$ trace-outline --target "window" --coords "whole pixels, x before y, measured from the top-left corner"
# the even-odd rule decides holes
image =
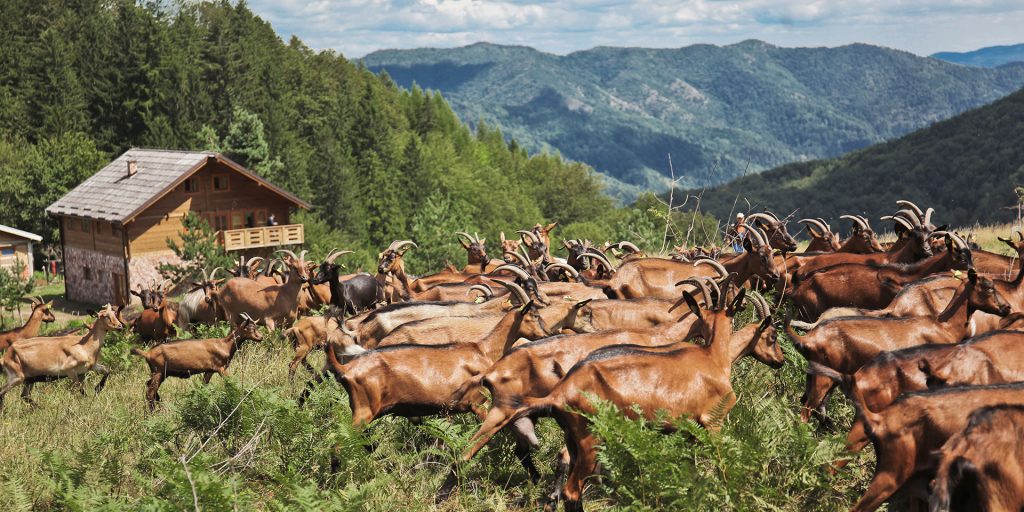
[[[200,183],[198,177],[189,177],[184,182],[184,192],[187,194],[194,194],[200,192]]]
[[[230,189],[230,181],[228,175],[214,175],[213,178],[213,191],[226,191]]]
[[[122,235],[121,227],[118,225],[112,223],[111,226],[111,232],[112,236],[119,237],[123,236]]]
[[[93,280],[92,269],[89,267],[83,267],[83,279],[89,281]]]
[[[0,248],[0,256],[4,256],[6,257],[15,255],[15,248],[12,246],[7,246]]]
[[[213,215],[213,226],[216,230],[221,231],[229,229],[228,220],[228,216],[225,214],[219,213]]]
[[[93,225],[92,226],[92,221],[87,219],[81,219],[81,223],[80,221],[82,231],[88,233],[92,233]]]

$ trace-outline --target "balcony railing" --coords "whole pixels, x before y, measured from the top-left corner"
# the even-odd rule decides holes
[[[230,251],[254,248],[288,245],[296,245],[304,243],[304,230],[302,224],[293,224],[289,225],[267,226],[251,228],[227,230],[222,232],[222,240],[226,250]]]

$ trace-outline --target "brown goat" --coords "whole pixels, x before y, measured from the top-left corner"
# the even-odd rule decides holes
[[[595,351],[613,345],[654,347],[662,344],[661,350],[673,350],[699,347],[684,343],[687,339],[701,334],[695,316],[688,309],[684,315],[690,322],[672,322],[648,329],[629,329],[586,334],[555,336],[518,346],[483,373],[463,384],[453,395],[452,401],[460,401],[480,386],[486,387],[491,394],[491,407],[472,442],[514,413],[524,397],[542,397],[551,392],[571,368]],[[540,476],[530,457],[530,450],[539,447],[532,418],[524,417],[514,423],[513,428],[516,438],[516,454],[534,481]],[[764,337],[764,346],[775,350],[774,355],[764,357],[773,361],[782,361],[781,347],[775,343],[775,329],[767,324],[751,324],[733,334],[733,344],[741,344],[743,339],[750,341],[752,337]],[[755,295],[754,308],[762,320],[769,318],[768,305],[756,292],[750,292]],[[449,480],[438,494],[441,499],[446,498],[455,483]],[[484,445],[478,444],[463,456],[463,462],[472,458]],[[704,294],[706,303],[710,298]]]
[[[773,258],[771,246],[767,243],[765,236],[752,226],[748,231],[750,235],[744,240],[745,252],[727,261],[723,264],[707,259],[698,260],[695,264],[683,263],[663,258],[647,258],[626,262],[617,270],[605,289],[608,298],[623,299],[650,297],[666,299],[673,299],[679,295],[674,284],[687,278],[700,276],[717,277],[723,274],[737,273],[737,282],[743,283],[753,276],[759,276],[769,282],[774,282],[780,278],[780,271]]]
[[[403,257],[406,251],[411,247],[418,247],[415,242],[408,240],[395,240],[379,255],[377,279],[384,291],[384,300],[386,304],[410,300],[411,289],[410,279],[405,270],[405,265]]]
[[[332,317],[329,312],[329,316],[314,316],[301,318],[290,328],[284,331],[285,337],[291,339],[295,353],[293,360],[289,365],[289,379],[293,378],[297,367],[301,364],[311,373],[315,373],[315,369],[308,363],[307,358],[311,350],[323,348],[333,337],[335,343],[344,355],[353,355],[366,351],[357,344],[352,336],[353,332],[339,324],[339,318]],[[351,327],[356,326],[371,312],[367,311],[346,320],[345,324]]]
[[[259,341],[263,339],[255,322],[247,315],[243,313],[243,321],[224,338],[180,340],[163,344],[145,351],[133,347],[131,353],[144,359],[150,368],[151,376],[147,384],[146,400],[151,412],[160,400],[158,391],[163,381],[168,377],[187,378],[197,374],[204,374],[204,382],[208,384],[215,372],[223,377],[227,377],[227,369],[235,353],[242,341],[247,340]]]
[[[347,391],[352,412],[353,425],[361,429],[383,414],[418,416],[448,412],[466,412],[480,402],[479,397],[472,396],[462,403],[451,404],[448,399],[463,382],[485,370],[521,337],[537,338],[549,335],[535,307],[521,287],[515,294],[522,302],[520,306],[509,311],[484,339],[474,343],[457,343],[441,345],[400,345],[368,351],[357,356],[351,362],[343,364],[338,361],[334,344],[328,344],[326,351],[329,370]]]
[[[292,251],[278,250],[289,257],[284,261],[290,275],[287,282],[281,284],[263,285],[247,278],[233,278],[224,283],[217,296],[228,320],[235,327],[243,321],[242,313],[245,313],[258,322],[262,321],[272,331],[277,325],[290,323],[296,318],[299,296],[303,284],[309,281],[309,275],[303,258],[307,251],[302,251],[297,257]]]
[[[912,483],[926,482],[938,468],[934,453],[949,439],[967,426],[971,412],[983,407],[1007,404],[1024,405],[1024,383],[989,386],[957,387],[923,391],[905,394],[881,412],[874,412],[866,408],[855,396],[849,395],[855,407],[857,415],[863,417],[866,433],[874,447],[877,459],[875,472],[863,496],[851,509],[855,512],[872,512],[897,492]],[[812,362],[808,370],[826,376],[840,383],[843,390],[849,394],[849,377]]]
[[[163,341],[175,335],[178,322],[178,304],[170,301],[166,295],[161,293],[158,302],[151,307],[144,309],[133,323],[132,330],[138,335],[140,340],[147,341]]]
[[[828,309],[839,307],[851,307],[869,309],[880,309],[890,304],[904,286],[932,274],[952,269],[966,269],[971,266],[971,252],[958,236],[952,235],[948,238],[949,249],[913,264],[894,264],[882,265],[849,263],[823,268],[797,281],[792,292],[792,300],[803,317],[809,320],[815,320]],[[934,232],[935,236],[943,235],[943,232]]]
[[[811,240],[804,252],[837,252],[841,247],[838,235],[833,233],[829,225],[822,219],[800,219],[798,222],[806,225]]]
[[[850,384],[850,393],[868,409],[879,413],[905,393],[940,387],[997,384],[1024,381],[1024,359],[1017,355],[1024,356],[1024,333],[1013,331],[998,331],[970,339],[960,344],[930,344],[881,354],[857,370]],[[869,442],[864,431],[863,419],[857,417],[847,439],[847,450],[852,453],[859,452]],[[840,461],[835,467],[845,466],[845,461]]]
[[[54,322],[55,318],[51,309],[53,302],[44,302],[41,298],[35,297],[27,300],[32,306],[32,310],[26,322],[20,327],[0,333],[0,351],[4,351],[15,342],[25,339],[37,337],[41,328],[43,322],[50,323]]]
[[[618,329],[636,329],[651,328],[661,324],[674,321],[679,316],[669,310],[675,302],[669,300],[657,298],[640,298],[627,300],[605,299],[592,301],[580,310],[571,329],[579,333],[588,333]]]
[[[467,263],[462,272],[466,274],[491,272],[496,268],[504,264],[504,260],[490,259],[487,254],[485,244],[487,239],[482,239],[475,232],[472,236],[465,232],[457,232],[456,234],[459,238],[459,242],[467,252]]]
[[[797,244],[795,238],[789,234],[786,226],[786,222],[778,217],[773,213],[767,210],[763,213],[756,213],[750,214],[746,217],[747,227],[759,227],[765,234],[765,240],[767,244],[784,252],[794,252],[797,248]]]
[[[803,336],[795,333],[787,317],[785,329],[799,352],[808,360],[848,375],[855,373],[858,369],[882,352],[897,350],[930,343],[955,343],[967,337],[969,316],[977,310],[1005,316],[1011,311],[1004,299],[995,289],[990,279],[979,276],[971,269],[966,280],[962,284],[944,311],[936,317],[885,318],[863,317],[838,318],[824,322]],[[809,375],[803,401],[802,420],[808,420],[812,411],[822,412],[825,399],[835,383],[820,374]]]
[[[1024,435],[1024,405],[997,405],[978,409],[971,413],[966,428],[949,439],[940,450],[938,468],[932,485],[930,512],[948,512],[952,510],[977,510],[983,512],[1004,512],[1024,510],[1024,467],[1021,462],[1024,458],[1024,444],[1020,443]]]
[[[634,347],[609,347],[591,354],[572,368],[547,396],[540,398],[525,397],[516,412],[480,435],[472,450],[476,449],[504,427],[522,418],[540,414],[553,414],[565,433],[570,455],[570,470],[562,493],[567,511],[581,511],[584,480],[596,471],[598,438],[589,431],[585,414],[595,412],[594,398],[611,402],[632,419],[641,416],[653,422],[664,410],[666,421],[659,426],[668,431],[674,430],[673,420],[682,416],[691,417],[706,427],[714,428],[713,410],[729,412],[736,400],[730,381],[731,367],[736,360],[752,352],[774,367],[782,366],[775,347],[763,347],[759,336],[733,344],[731,320],[743,302],[743,289],[728,306],[722,293],[715,310],[704,312],[688,292],[684,297],[692,312],[699,318],[700,330],[709,345],[698,347],[687,347],[665,352]],[[767,329],[771,319],[766,319],[760,326]],[[774,344],[773,339],[762,344]]]
[[[98,361],[107,331],[124,329],[124,325],[119,317],[119,311],[107,304],[98,314],[97,319],[84,337],[75,335],[62,337],[39,337],[20,340],[11,345],[3,355],[2,364],[8,380],[0,390],[0,407],[4,395],[12,388],[22,382],[27,388],[22,397],[31,403],[27,393],[33,382],[50,377],[69,377],[84,396],[85,390],[80,377],[89,371],[97,371],[105,375],[97,387],[97,392],[102,389],[110,370]]]

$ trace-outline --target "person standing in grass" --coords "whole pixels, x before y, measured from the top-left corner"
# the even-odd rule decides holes
[[[727,243],[731,243],[734,253],[739,254],[744,252],[743,246],[743,242],[747,234],[747,228],[745,224],[745,215],[741,212],[736,214],[736,219],[734,224],[730,228],[726,237]]]

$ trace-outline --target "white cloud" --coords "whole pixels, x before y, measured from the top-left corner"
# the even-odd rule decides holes
[[[943,50],[967,50],[989,45],[1024,42],[1024,3],[1019,0],[663,0],[533,0],[529,1],[449,0],[249,0],[252,10],[271,22],[282,36],[297,35],[313,48],[338,50],[353,58],[378,49],[462,45],[480,41],[510,44],[527,44],[548,52],[563,53],[599,46],[677,47],[698,43],[730,43],[753,37],[784,46],[829,46],[862,41],[926,54]]]

